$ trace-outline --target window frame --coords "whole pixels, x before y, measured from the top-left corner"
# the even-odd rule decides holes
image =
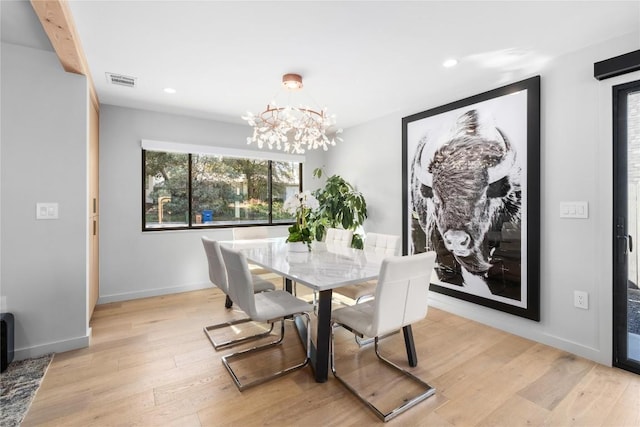
[[[192,197],[193,186],[192,155],[202,155],[194,152],[183,152],[188,155],[188,181],[187,186],[188,208],[188,223],[184,226],[160,227],[147,227],[145,207],[146,201],[145,187],[146,173],[146,155],[147,151],[165,152],[171,152],[170,150],[154,149],[147,149],[143,147],[141,155],[141,191],[141,226],[142,232],[193,230],[220,229],[230,228],[251,227],[289,226],[295,223],[295,219],[288,221],[273,222],[273,188],[272,184],[273,174],[273,162],[289,162],[298,163],[299,183],[298,189],[301,193],[303,186],[303,161],[293,160],[277,160],[265,158],[260,160],[258,157],[224,156],[225,157],[234,157],[244,159],[265,161],[268,163],[267,174],[267,194],[269,210],[267,222],[261,221],[262,222],[249,223],[245,222],[236,224],[212,224],[208,225],[202,224],[193,225],[193,214]],[[201,153],[207,155],[210,153]]]

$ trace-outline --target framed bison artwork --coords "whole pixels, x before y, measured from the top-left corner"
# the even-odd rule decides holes
[[[540,76],[532,78],[403,118],[403,234],[404,254],[434,251],[438,254],[430,290],[534,320],[539,321],[539,216],[540,194]]]

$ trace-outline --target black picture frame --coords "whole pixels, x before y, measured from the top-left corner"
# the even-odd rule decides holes
[[[430,290],[536,321],[540,321],[540,285],[539,281],[540,241],[540,75],[402,118],[403,230],[403,255],[433,250],[438,254]]]

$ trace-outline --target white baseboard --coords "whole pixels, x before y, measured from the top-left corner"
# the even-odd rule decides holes
[[[85,336],[74,338],[67,340],[44,344],[26,348],[14,350],[14,361],[41,356],[50,353],[60,353],[87,347],[89,346],[90,336]]]
[[[611,366],[611,357],[608,353],[596,348],[548,333],[536,326],[537,322],[504,313],[498,313],[489,308],[458,300],[444,295],[432,293],[429,305],[434,307],[509,333],[546,345],[565,351],[607,366]]]
[[[166,288],[160,288],[138,291],[107,295],[101,295],[98,299],[97,304],[103,304],[151,297],[165,295],[211,288],[212,284],[209,282],[201,282],[192,284]]]
[[[88,347],[90,342],[91,328],[87,328],[87,335],[67,340],[44,344],[26,348],[14,350],[14,360],[21,360],[36,357],[50,353],[60,353],[72,350]],[[166,288],[154,289],[136,292],[132,292],[102,296],[99,297],[97,304],[102,304],[112,302],[116,302],[177,293],[204,289],[213,287],[210,282],[202,282],[193,284]]]

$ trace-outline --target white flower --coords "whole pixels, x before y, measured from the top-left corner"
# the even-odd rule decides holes
[[[295,194],[291,196],[283,203],[283,208],[286,212],[291,214],[295,214],[300,206],[300,201],[298,197],[298,194]]]
[[[287,212],[294,215],[305,209],[316,209],[319,207],[319,203],[317,199],[308,190],[300,193],[296,193],[291,196],[285,201],[283,205],[283,209]]]
[[[307,190],[299,194],[300,199],[301,203],[302,206],[309,209],[315,209],[319,208],[319,203],[317,199],[312,195],[310,191]]]

